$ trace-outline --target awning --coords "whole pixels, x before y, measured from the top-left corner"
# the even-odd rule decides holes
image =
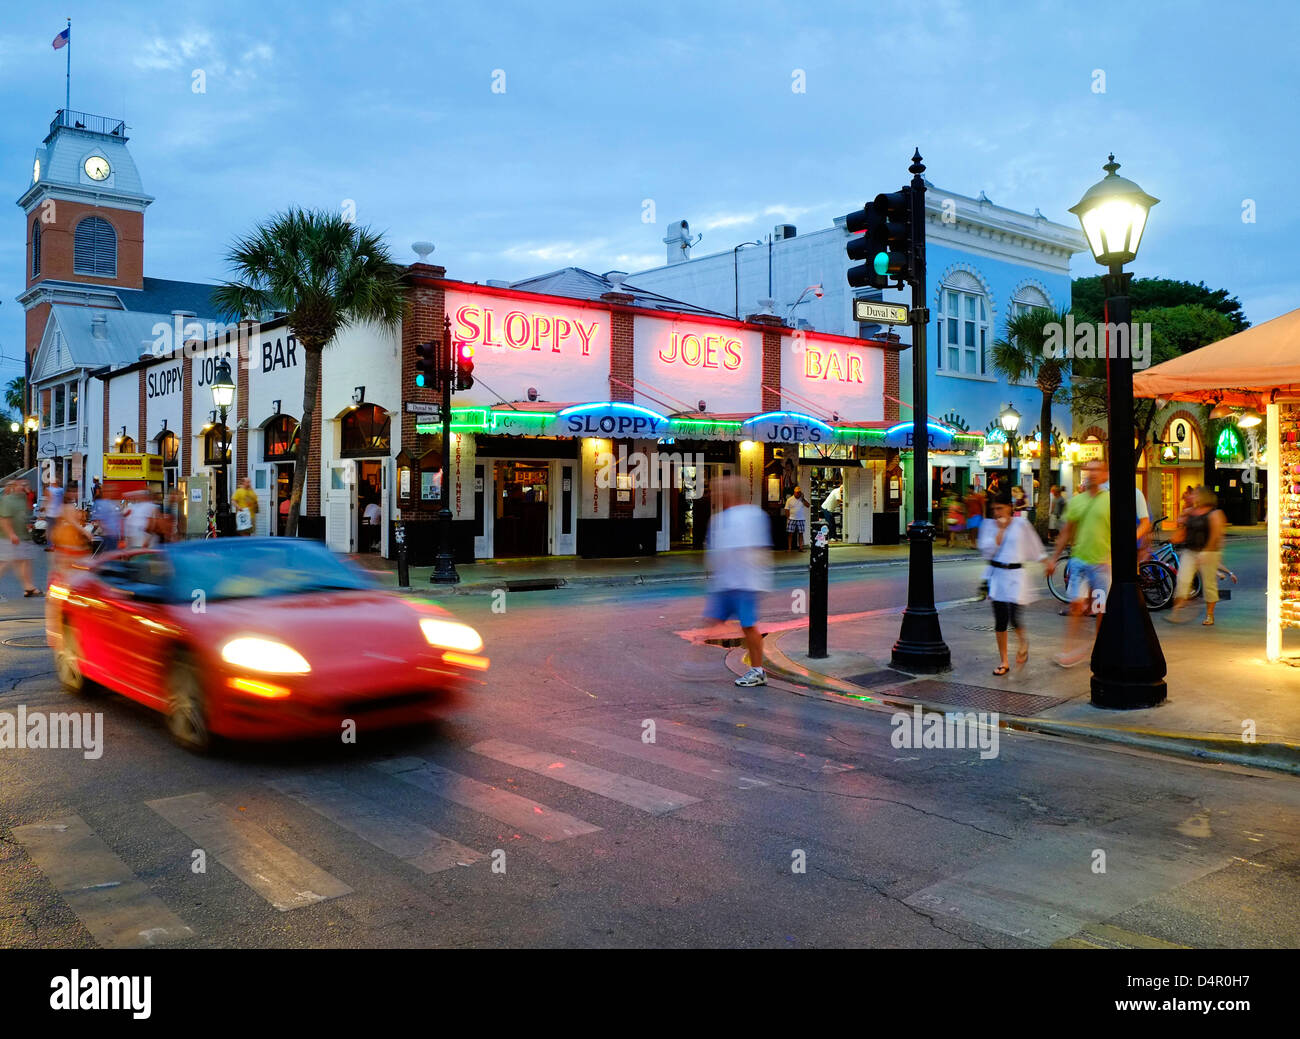
[[[1134,391],[1137,396],[1170,400],[1213,401],[1256,407],[1266,404],[1275,389],[1278,396],[1300,396],[1300,308],[1279,317],[1134,374]]]

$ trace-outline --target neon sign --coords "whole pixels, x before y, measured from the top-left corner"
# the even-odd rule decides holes
[[[909,420],[890,427],[884,432],[884,443],[887,447],[910,448],[914,447],[914,424]],[[940,449],[948,449],[953,445],[955,431],[933,422],[927,422],[927,442],[929,448]],[[993,440],[994,436],[990,434],[989,440]]]
[[[805,344],[803,374],[806,379],[827,380],[848,383],[863,383],[862,356],[851,352],[824,345],[818,346],[810,342]]]
[[[666,430],[669,421],[666,417],[637,405],[612,402],[606,402],[574,406],[561,410],[556,416],[564,421],[564,428],[570,435],[587,437],[599,435],[618,437],[658,437],[661,429]]]
[[[734,371],[742,365],[742,343],[739,338],[717,334],[698,335],[694,333],[681,333],[674,331],[670,334],[667,352],[661,347],[658,352],[659,359],[666,363],[680,363],[686,366]]]
[[[742,423],[742,428],[754,427],[755,438],[770,443],[820,443],[830,438],[834,431],[829,424],[806,414],[785,411],[764,413],[751,418]]]
[[[500,316],[491,308],[468,303],[456,309],[453,337],[469,344],[495,350],[544,351],[556,354],[577,352],[584,357],[590,356],[593,341],[599,328],[599,322],[543,313],[512,310]]]

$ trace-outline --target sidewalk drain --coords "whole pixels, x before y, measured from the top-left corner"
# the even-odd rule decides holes
[[[968,707],[1017,716],[1034,716],[1065,702],[1067,698],[1053,697],[932,679],[923,679],[897,687],[875,690],[875,695],[921,700],[957,707]]]
[[[40,649],[47,648],[46,637],[44,633],[37,634],[14,636],[3,640],[3,645],[15,648]]]
[[[886,668],[881,670],[850,676],[843,680],[860,686],[872,687],[890,683],[907,682],[911,680],[913,676],[900,671]]]

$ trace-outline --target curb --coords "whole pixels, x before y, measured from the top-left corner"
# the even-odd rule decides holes
[[[385,584],[384,588],[404,594],[426,594],[425,586],[458,595],[490,594],[501,589],[509,590],[551,590],[579,586],[604,586],[608,587],[665,584],[704,581],[709,575],[704,571],[691,571],[672,574],[634,574],[607,576],[598,575],[546,578],[506,578],[493,582],[476,581],[471,583],[441,586],[422,581],[419,587],[404,588]],[[899,559],[877,560],[831,564],[830,572],[863,570],[888,567],[909,566],[909,560],[905,557]],[[962,562],[983,558],[977,553],[966,553],[959,555],[936,557],[933,563]],[[808,564],[775,566],[773,570],[774,575],[808,573]],[[510,589],[512,584],[525,582],[538,587],[526,589]],[[554,582],[551,588],[543,589],[539,586],[543,583]]]
[[[1110,726],[1062,722],[1041,718],[1002,715],[999,726],[1005,730],[1037,733],[1069,739],[1134,747],[1195,761],[1247,766],[1300,775],[1300,744],[1283,741],[1246,743],[1234,738],[1153,730],[1124,729]],[[764,646],[764,667],[777,678],[829,694],[841,703],[847,696],[856,707],[879,710],[910,710],[918,705],[926,712],[944,713],[954,709],[954,705],[921,699],[898,699],[882,697],[870,689],[814,672],[794,663],[774,645],[785,632],[779,632],[778,639]]]

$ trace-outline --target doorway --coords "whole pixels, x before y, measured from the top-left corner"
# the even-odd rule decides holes
[[[493,557],[519,557],[549,555],[550,462],[545,461],[495,461],[494,469],[495,500],[493,518]]]
[[[380,531],[383,515],[382,500],[382,463],[378,460],[356,460],[356,507],[355,514],[357,526],[355,542],[358,553],[372,553],[380,550]]]
[[[273,466],[274,483],[273,488],[272,514],[275,518],[275,530],[277,536],[285,536],[293,483],[294,463],[279,463]]]

